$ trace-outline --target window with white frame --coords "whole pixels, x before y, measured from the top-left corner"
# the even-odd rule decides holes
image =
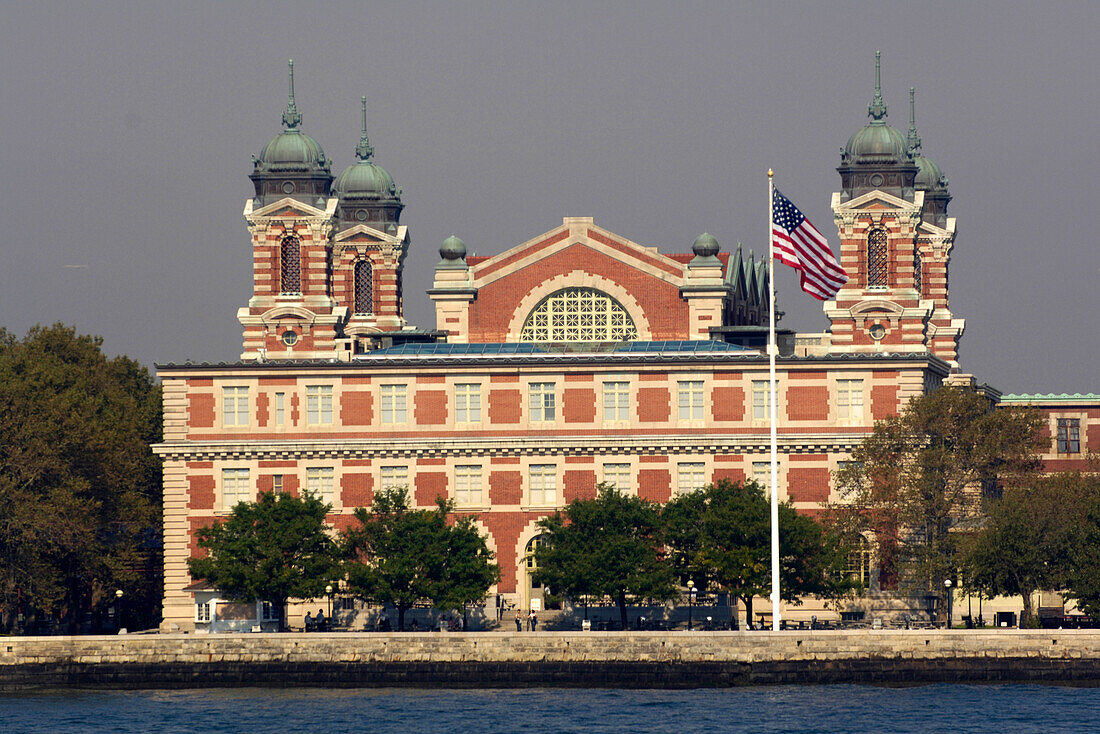
[[[631,492],[632,486],[632,478],[631,465],[628,463],[605,463],[602,468],[603,470],[602,482],[607,485],[611,486],[623,493]]]
[[[206,602],[196,603],[196,607],[195,622],[208,623],[211,621],[211,602],[207,601]]]
[[[477,383],[461,383],[455,385],[455,421],[459,423],[479,423],[481,419],[481,385]]]
[[[765,490],[765,494],[770,497],[771,485],[771,465],[770,461],[764,461],[762,462],[753,462],[752,469],[752,479],[761,487]]]
[[[408,476],[408,466],[390,465],[392,466],[382,466],[380,474],[380,489],[385,490],[400,488],[407,489],[409,485]]]
[[[548,465],[531,465],[529,469],[529,496],[531,505],[546,506],[554,506],[557,501],[556,485],[557,481],[557,465],[550,464]]]
[[[556,416],[555,391],[555,383],[551,382],[530,383],[529,390],[529,420],[535,422],[553,422]]]
[[[274,422],[277,427],[281,427],[286,425],[285,421],[286,395],[284,392],[277,392],[274,396]]]
[[[839,420],[861,420],[863,416],[864,397],[863,392],[863,379],[843,379],[837,381],[837,396],[838,416]]]
[[[1080,453],[1080,419],[1076,418],[1059,418],[1057,421],[1057,453]]]
[[[284,474],[275,474],[272,478],[272,491],[276,494],[280,494],[284,492]]]
[[[678,381],[677,388],[678,419],[683,420],[701,420],[703,416],[703,381],[691,380],[693,381]]]
[[[614,421],[629,420],[629,382],[623,381],[603,382],[603,416],[605,421]]]
[[[407,420],[407,386],[403,384],[381,385],[381,423],[386,424],[404,424]]]
[[[482,501],[482,465],[455,465],[455,501],[457,505],[480,505]]]
[[[223,468],[222,473],[222,503],[223,509],[230,510],[241,502],[247,502],[252,500],[252,492],[248,468]]]
[[[261,622],[267,622],[278,621],[277,611],[275,606],[272,602],[264,601],[260,603],[260,618]]]
[[[249,426],[248,386],[228,386],[222,388],[222,403],[223,411],[222,420],[223,426],[229,427],[234,426]]]
[[[677,494],[684,495],[697,490],[705,486],[705,464],[701,462],[682,462],[677,465]]]
[[[307,425],[331,425],[333,421],[333,387],[329,385],[306,385],[306,411]]]
[[[307,491],[315,497],[319,499],[324,503],[331,504],[334,498],[334,467],[310,467],[306,469],[307,479]]]
[[[770,380],[753,380],[752,385],[753,415],[753,420],[770,420]]]

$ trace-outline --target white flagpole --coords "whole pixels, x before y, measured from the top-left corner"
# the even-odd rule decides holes
[[[769,342],[768,347],[770,375],[769,411],[770,415],[770,504],[771,526],[771,575],[772,627],[773,631],[780,630],[779,551],[779,529],[778,514],[777,401],[776,356],[778,352],[775,325],[775,297],[774,252],[772,231],[773,223],[774,189],[773,172],[770,168],[767,173],[769,183],[768,232],[769,254]]]

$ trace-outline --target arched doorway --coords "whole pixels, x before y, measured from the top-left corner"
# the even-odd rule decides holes
[[[532,606],[532,600],[537,599],[539,608],[545,610],[544,597],[544,587],[533,583],[533,577],[537,567],[535,556],[535,550],[546,542],[547,535],[539,534],[530,539],[526,545],[521,563],[522,579],[520,591],[520,601],[524,610],[529,610]]]

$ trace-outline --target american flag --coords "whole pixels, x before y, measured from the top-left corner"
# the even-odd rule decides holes
[[[772,236],[775,258],[800,271],[801,289],[820,300],[833,298],[848,279],[848,275],[833,255],[826,240],[795,206],[777,190],[773,189]]]

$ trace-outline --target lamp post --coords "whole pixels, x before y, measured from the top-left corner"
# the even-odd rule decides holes
[[[953,599],[952,582],[949,578],[944,580],[945,592],[947,604],[947,608],[946,629],[951,629]]]
[[[333,603],[332,605],[333,585],[328,583],[325,588],[325,592],[328,597],[329,603],[328,619],[330,626],[332,623],[332,611]]]
[[[122,601],[124,594],[123,590],[119,589],[115,591],[116,601],[116,617],[117,625],[120,631],[123,629],[122,620]]]
[[[689,579],[687,583],[689,594],[689,620],[688,629],[689,631],[693,630],[693,607],[697,590],[694,584],[693,580]]]

